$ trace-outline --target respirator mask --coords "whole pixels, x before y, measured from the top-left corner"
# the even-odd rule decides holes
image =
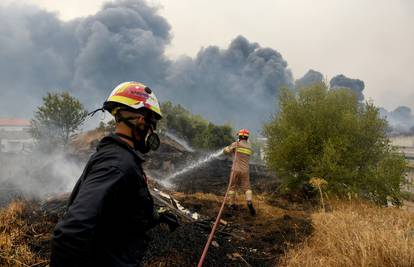
[[[160,145],[160,140],[159,136],[155,133],[156,125],[152,125],[147,123],[146,122],[144,130],[140,130],[139,126],[135,128],[136,133],[140,136],[140,140],[136,140],[136,142],[134,142],[134,149],[139,151],[144,154],[149,152],[150,150],[154,151],[158,149]]]
[[[150,151],[154,151],[158,149],[160,145],[160,140],[159,136],[155,133],[157,121],[153,115],[151,111],[145,111],[139,114],[139,115],[144,117],[145,124],[135,124],[130,121],[136,121],[138,117],[123,117],[117,112],[117,121],[121,121],[125,123],[131,130],[131,137],[121,134],[116,134],[133,142],[134,149],[144,154]],[[139,135],[139,139],[135,137]]]

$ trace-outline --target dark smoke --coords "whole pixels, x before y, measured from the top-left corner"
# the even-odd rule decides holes
[[[391,128],[391,134],[414,134],[414,115],[409,107],[401,106],[390,112],[383,108],[379,108],[380,116],[388,121]],[[364,82],[358,79],[354,79],[348,78],[342,74],[334,77],[330,80],[330,85],[332,89],[339,88],[348,88],[354,91],[357,94],[359,102],[364,100],[363,89],[364,91]]]
[[[138,80],[151,84],[155,84],[166,75],[165,71],[170,64],[164,56],[165,47],[170,41],[170,27],[166,20],[157,14],[157,10],[146,5],[145,1],[133,0],[107,4],[95,15],[66,22],[59,21],[55,14],[47,12],[36,7],[16,5],[4,7],[0,6],[0,51],[1,109],[0,116],[10,116],[31,117],[33,111],[47,91],[67,90],[81,99],[88,108],[100,105],[113,87],[122,81],[131,80]]]
[[[54,14],[45,12],[34,7],[20,7],[16,6],[6,7],[0,7],[0,88],[1,94],[0,103],[2,116],[29,116],[33,108],[34,104],[38,103],[47,90],[53,90],[66,87],[72,76],[73,62],[71,52],[75,50],[74,44],[70,44],[68,40],[75,40],[71,32],[67,30],[69,26],[61,23]]]
[[[135,80],[141,81],[153,87],[161,100],[170,100],[204,116],[216,123],[230,122],[237,127],[250,127],[257,130],[261,127],[261,123],[274,111],[277,93],[281,86],[292,87],[292,75],[286,62],[278,52],[269,48],[263,48],[241,36],[233,40],[226,50],[213,46],[201,49],[195,58],[184,57],[176,61],[169,60],[164,53],[171,40],[170,26],[166,20],[157,14],[157,9],[149,6],[142,0],[119,0],[105,5],[99,12],[94,15],[65,22],[60,21],[54,13],[50,13],[33,6],[12,5],[0,8],[0,53],[1,107],[0,116],[21,117],[32,118],[33,111],[41,102],[41,98],[49,91],[68,91],[80,100],[88,110],[99,107],[113,88],[122,81]]]
[[[330,85],[331,89],[340,88],[348,88],[355,92],[357,95],[359,101],[363,101],[364,99],[363,91],[365,86],[363,81],[356,79],[349,78],[341,74],[334,77],[330,80]]]
[[[96,94],[96,101],[103,101],[102,96],[106,96],[114,86],[124,81],[137,80],[150,84],[155,84],[165,76],[169,63],[164,54],[165,47],[170,41],[170,27],[165,19],[156,14],[157,10],[149,7],[142,1],[134,1],[130,0],[107,4],[97,14],[75,22],[76,26],[76,39],[82,46],[75,61],[74,78],[71,88],[78,90],[87,95]]]
[[[239,36],[232,41],[227,49],[221,49],[215,46],[210,46],[201,50],[194,59],[186,57],[179,60],[169,67],[169,75],[166,80],[168,98],[183,104],[195,113],[201,114],[211,120],[219,123],[232,122],[235,127],[247,127],[256,130],[261,128],[261,124],[274,112],[277,94],[282,86],[292,87],[292,74],[287,67],[287,63],[278,52],[270,48],[263,48],[256,43],[252,43],[242,36]]]
[[[297,89],[315,84],[321,83],[323,80],[323,74],[319,72],[311,69],[301,78],[296,80],[295,82],[295,86]]]

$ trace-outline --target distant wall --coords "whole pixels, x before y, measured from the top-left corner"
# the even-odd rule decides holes
[[[409,135],[411,136],[394,136],[390,138],[390,140],[393,146],[400,147],[410,147],[414,148],[414,135]]]
[[[407,184],[402,187],[402,190],[408,191],[414,193],[414,135],[408,135],[410,136],[403,135],[405,136],[394,136],[390,138],[390,140],[392,144],[399,152],[405,156],[409,163],[409,167],[406,173],[406,176]]]
[[[29,127],[18,127],[14,126],[10,127],[0,126],[0,152],[8,152],[17,153],[30,150],[33,148],[34,141],[29,131]]]

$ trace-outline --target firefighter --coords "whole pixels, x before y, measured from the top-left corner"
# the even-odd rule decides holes
[[[141,83],[135,82],[126,82],[117,86],[109,96],[100,110],[109,112],[115,117],[116,125],[115,133],[104,137],[97,146],[97,150],[90,158],[69,199],[67,212],[64,217],[56,226],[53,234],[50,266],[139,266],[149,241],[145,232],[159,223],[166,223],[173,231],[179,224],[177,218],[174,214],[166,211],[160,213],[155,210],[153,200],[148,188],[146,176],[141,166],[143,162],[142,154],[158,148],[160,141],[155,131],[157,123],[162,116],[157,98],[150,88]]]
[[[249,136],[249,132],[247,129],[243,129],[238,132],[238,141],[234,142],[230,145],[225,148],[223,152],[226,154],[233,154],[233,165],[231,175],[230,177],[233,177],[228,194],[230,207],[234,209],[236,208],[235,201],[235,192],[237,184],[241,184],[241,187],[245,194],[247,205],[251,215],[255,215],[256,212],[253,206],[252,199],[252,191],[250,187],[249,167],[249,163],[250,157],[253,152],[250,144],[248,141]]]

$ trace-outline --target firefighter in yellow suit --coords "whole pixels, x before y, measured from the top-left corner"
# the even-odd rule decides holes
[[[235,199],[235,195],[236,185],[240,184],[242,189],[245,193],[247,205],[252,216],[256,214],[255,210],[253,206],[252,199],[252,191],[250,187],[249,166],[249,161],[251,156],[253,152],[250,144],[248,141],[249,136],[249,132],[247,129],[243,129],[238,132],[238,141],[234,142],[230,145],[225,148],[223,152],[226,154],[231,154],[233,157],[233,163],[232,172],[230,177],[233,177],[228,194],[229,198],[229,202],[230,206],[234,209],[236,207],[234,203]]]

